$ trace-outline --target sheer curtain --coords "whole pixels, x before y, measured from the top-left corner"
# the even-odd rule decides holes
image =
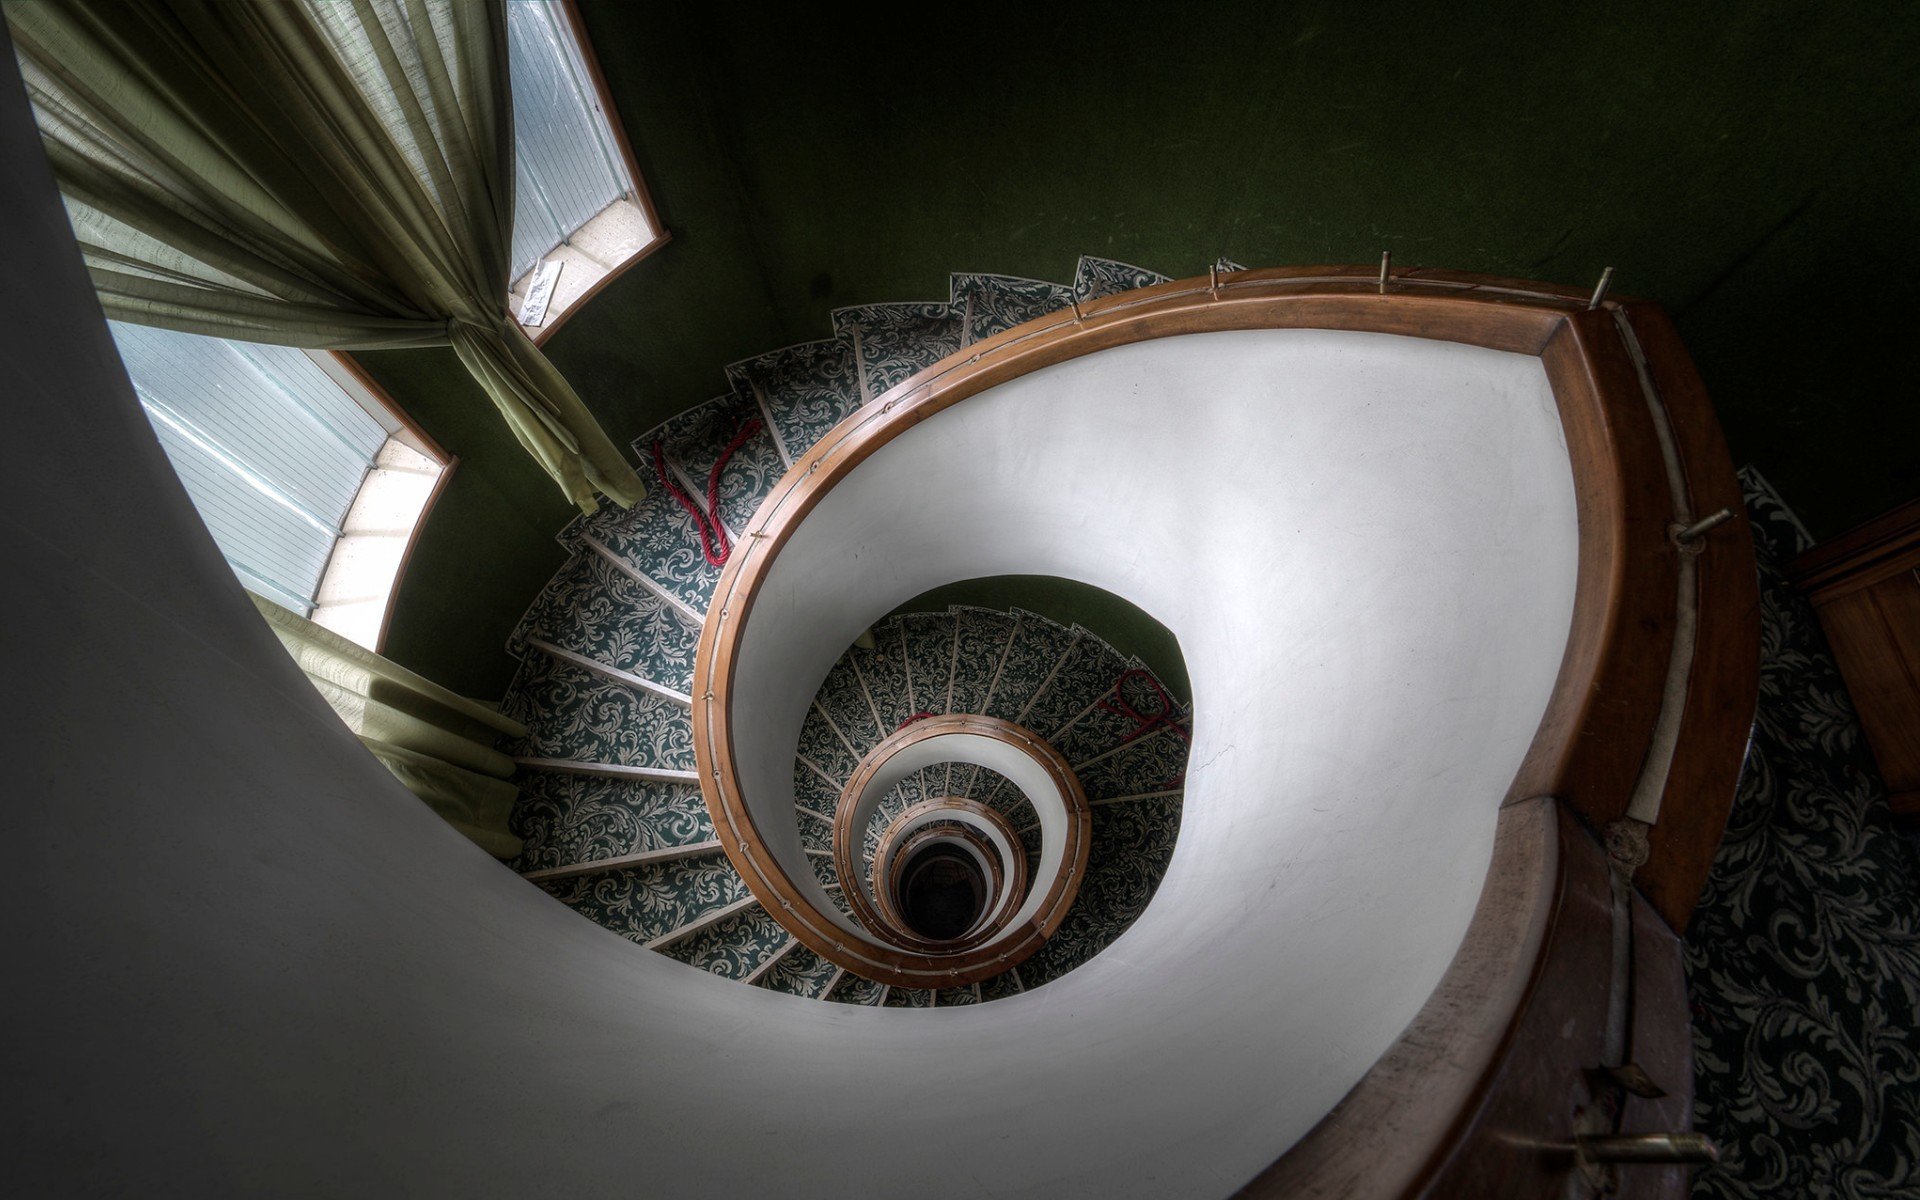
[[[638,477],[571,388],[506,311],[513,204],[513,149],[504,0],[30,0],[3,4],[44,141],[94,282],[109,318],[200,334],[305,347],[365,349],[451,345],[529,452],[582,510],[594,511],[596,491],[626,506],[644,494]]]
[[[509,831],[508,820],[518,788],[508,780],[516,768],[513,759],[494,746],[501,737],[526,737],[526,727],[478,702],[456,694],[257,595],[252,600],[308,678],[361,741],[397,779],[451,825],[493,856],[507,860],[520,854],[521,840]]]

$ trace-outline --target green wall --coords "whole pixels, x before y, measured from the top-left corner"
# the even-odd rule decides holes
[[[827,18],[809,6],[690,6],[582,0],[587,25],[674,243],[609,288],[551,341],[550,352],[620,441],[721,389],[727,360],[823,334],[835,305],[944,296],[948,270],[985,270],[1066,279],[1081,252],[1193,275],[1219,254],[1253,265],[1394,260],[1587,285],[1614,264],[1619,292],[1654,297],[1674,312],[1720,409],[1738,461],[1758,463],[1819,534],[1831,533],[1920,492],[1920,414],[1901,354],[1920,276],[1919,5],[1383,4],[988,6]],[[465,460],[403,589],[391,652],[427,673],[478,694],[497,693],[506,674],[499,643],[557,557],[549,537],[565,516],[457,398],[445,355],[367,355],[394,394]]]

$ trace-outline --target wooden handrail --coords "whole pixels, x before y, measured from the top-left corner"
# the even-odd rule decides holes
[[[974,714],[947,714],[921,719],[893,733],[869,750],[845,785],[836,808],[832,851],[846,902],[869,933],[856,952],[844,944],[852,939],[840,928],[786,927],[805,942],[812,936],[839,954],[857,960],[846,963],[815,946],[817,953],[870,978],[904,987],[957,986],[995,976],[1036,953],[1064,919],[1084,878],[1091,840],[1091,810],[1077,778],[1058,751],[1030,730],[1000,719]],[[934,943],[918,937],[899,922],[888,920],[864,893],[855,848],[863,839],[855,823],[861,799],[876,774],[898,753],[927,741],[960,733],[1003,743],[1041,767],[1067,810],[1060,863],[1047,880],[1041,901],[1025,922],[998,921],[989,935],[962,939],[956,943]],[[784,880],[789,891],[776,893],[774,904],[797,902],[800,893]],[[715,831],[732,856],[727,833],[722,833]],[[753,863],[757,857],[743,850],[740,858]],[[1005,835],[1018,845],[1009,825]]]
[[[913,806],[898,816],[883,833],[872,864],[874,904],[887,928],[900,932],[911,943],[931,948],[961,949],[993,939],[1007,925],[1027,890],[1025,854],[1004,816],[977,801],[960,797],[941,797]],[[988,896],[979,921],[959,937],[941,940],[923,938],[912,930],[897,902],[901,874],[919,848],[942,838],[958,838],[970,844],[989,864]],[[919,819],[939,810],[965,813],[993,826],[1009,845],[1008,861],[1003,862],[986,834],[972,824],[923,826],[906,831]]]
[[[819,954],[853,971],[918,987],[926,983],[872,972],[899,966],[818,910],[765,853],[735,767],[731,685],[742,639],[771,566],[808,514],[853,468],[918,422],[983,391],[1050,365],[1122,345],[1189,333],[1244,329],[1305,328],[1375,332],[1454,342],[1541,357],[1567,440],[1579,515],[1578,575],[1572,630],[1548,709],[1508,799],[1553,795],[1601,830],[1627,817],[1646,765],[1657,755],[1667,763],[1648,856],[1636,879],[1668,922],[1681,928],[1699,891],[1726,816],[1757,689],[1757,616],[1750,543],[1712,410],[1663,313],[1645,302],[1610,300],[1593,307],[1578,289],[1445,271],[1401,271],[1382,284],[1372,266],[1255,270],[1179,281],[1090,301],[997,334],[902,382],[849,415],[784,476],[760,507],[719,582],[699,643],[695,668],[694,745],[700,782],[726,853],[771,913]],[[1677,517],[1725,502],[1731,494],[1736,517],[1695,547],[1678,547],[1669,535]],[[1692,644],[1674,652],[1681,611],[1701,615]],[[1691,594],[1683,593],[1682,554],[1692,555]]]

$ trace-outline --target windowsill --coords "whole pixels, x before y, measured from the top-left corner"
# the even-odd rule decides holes
[[[417,531],[453,464],[440,462],[394,436],[382,447],[350,507],[316,593],[312,621],[370,650],[378,652],[400,577]]]
[[[619,274],[668,240],[668,235],[654,226],[645,210],[629,198],[615,201],[544,258],[541,265],[557,262],[563,264],[543,320],[537,325],[522,325],[536,345],[544,342],[573,312]],[[508,298],[509,310],[518,314],[534,274],[539,270],[539,265],[515,282]]]

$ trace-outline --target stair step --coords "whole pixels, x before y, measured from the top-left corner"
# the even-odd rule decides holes
[[[843,912],[851,913],[851,906],[844,896],[844,883],[839,878],[832,858],[809,854],[804,856],[819,883],[827,893],[829,899]]]
[[[1169,277],[1129,264],[1102,258],[1083,256],[1078,262],[1073,292],[1083,303],[1093,299],[1168,282]]]
[[[984,709],[985,715],[1023,724],[1028,709],[1061,663],[1074,639],[1071,630],[1021,610],[1014,611],[1018,627],[996,670],[996,680]]]
[[[1071,307],[1073,288],[1067,285],[1003,275],[960,273],[951,277],[952,302],[965,313],[966,344],[970,345],[1020,324]]]
[[[729,378],[760,402],[778,433],[788,461],[801,462],[834,425],[856,410],[862,402],[861,380],[850,343],[834,338],[787,347],[728,366]]]
[[[514,779],[521,792],[512,814],[510,829],[525,842],[514,869],[524,872],[547,870],[568,864],[709,843],[714,836],[711,819],[697,784],[585,775],[523,768]]]
[[[827,998],[833,1002],[873,1007],[880,1003],[885,987],[877,982],[850,973],[842,976],[829,992]]]
[[[809,706],[803,722],[796,753],[820,770],[827,777],[842,783],[851,778],[857,768],[860,757],[869,746],[856,747],[825,713],[819,704]]]
[[[583,545],[540,593],[521,620],[509,644],[512,653],[523,654],[529,641],[540,640],[646,679],[683,694],[689,690],[700,629],[698,619],[688,621],[682,609],[636,581],[604,555]]]
[[[647,495],[626,511],[607,504],[593,515],[574,519],[561,533],[561,543],[577,550],[595,542],[605,553],[630,567],[634,574],[649,581],[661,593],[673,598],[696,625],[707,611],[721,570],[705,562],[695,521],[661,488],[650,484]],[[644,464],[644,474],[651,476],[651,464]]]
[[[1029,709],[1024,724],[1050,741],[1056,741],[1076,723],[1086,718],[1100,699],[1108,694],[1116,680],[1132,664],[1115,650],[1087,631],[1076,627],[1074,640],[1043,690]]]
[[[1020,981],[1019,969],[1015,968],[980,984],[982,1002],[989,1002],[1020,994],[1023,988]]]
[[[796,761],[794,776],[795,801],[797,806],[806,808],[831,819],[836,810],[842,786],[834,783],[808,763]]]
[[[529,735],[513,744],[509,752],[514,756],[675,771],[692,771],[691,716],[684,706],[653,693],[618,682],[547,653],[522,660],[501,710],[528,727]]]
[[[1156,695],[1139,684],[1138,678],[1127,680],[1123,690],[1121,682],[1127,673],[1143,666],[1138,659],[1129,659],[1104,692],[1066,726],[1056,730],[1053,743],[1067,761],[1077,769],[1080,764],[1111,752],[1136,735],[1159,709]],[[1127,715],[1126,705],[1142,716],[1138,719]],[[1169,716],[1178,714],[1178,706],[1171,706]]]
[[[1094,809],[1088,873],[1059,931],[1020,967],[1022,981],[1031,989],[1084,963],[1112,943],[1144,911],[1165,872],[1178,830],[1179,801],[1161,800]]]
[[[691,709],[691,697],[683,691],[669,687],[589,656],[535,637],[526,643],[528,650],[546,655],[559,661],[597,675],[619,684]]]
[[[651,472],[653,441],[660,440],[671,473],[689,496],[705,511],[712,469],[749,423],[761,417],[759,406],[751,395],[731,392],[674,417],[636,443],[635,449]],[[787,468],[770,431],[764,428],[746,437],[727,459],[719,480],[717,516],[734,541],[745,537],[754,512]]]
[[[894,1008],[925,1008],[932,1007],[934,1002],[934,994],[931,990],[890,987],[883,1002],[883,1007]]]
[[[935,1007],[944,1008],[980,1004],[982,997],[978,984],[960,987],[939,989],[936,994]]]
[[[823,713],[855,749],[863,751],[877,744],[891,730],[883,730],[874,705],[869,699],[863,675],[858,664],[868,657],[869,652],[855,648],[837,661],[814,698]]]
[[[809,998],[823,998],[836,982],[841,969],[804,946],[797,946],[766,967],[757,982],[767,990]]]
[[[547,881],[538,885],[583,916],[645,947],[693,926],[715,912],[754,902],[745,882],[723,854],[683,858],[614,871]]]
[[[544,869],[524,872],[523,877],[532,883],[606,873],[613,870],[640,866],[709,854],[724,854],[724,846],[716,839],[692,845],[642,851],[605,858],[574,862]]]
[[[1187,763],[1189,744],[1172,730],[1163,727],[1124,745],[1075,770],[1090,801],[1151,791],[1175,790],[1179,787]]]
[[[964,314],[949,302],[873,304],[836,310],[832,315],[836,334],[856,348],[865,401],[875,399],[899,383],[962,348],[965,339]]]
[[[884,736],[895,732],[914,711],[908,694],[904,634],[902,626],[896,621],[887,621],[873,628],[875,646],[871,651],[855,650],[851,652],[859,666],[870,698],[879,715]]]
[[[1015,621],[1007,614],[985,609],[956,607],[951,614],[956,626],[958,646],[948,712],[977,713],[982,711],[996,670],[1014,632]]]
[[[791,942],[791,935],[760,905],[753,903],[686,936],[676,938],[660,947],[669,956],[723,978],[749,982],[758,969]]]
[[[955,667],[954,658],[955,647],[954,622],[946,613],[907,613],[897,618],[902,638],[910,714],[948,712],[949,691]]]

